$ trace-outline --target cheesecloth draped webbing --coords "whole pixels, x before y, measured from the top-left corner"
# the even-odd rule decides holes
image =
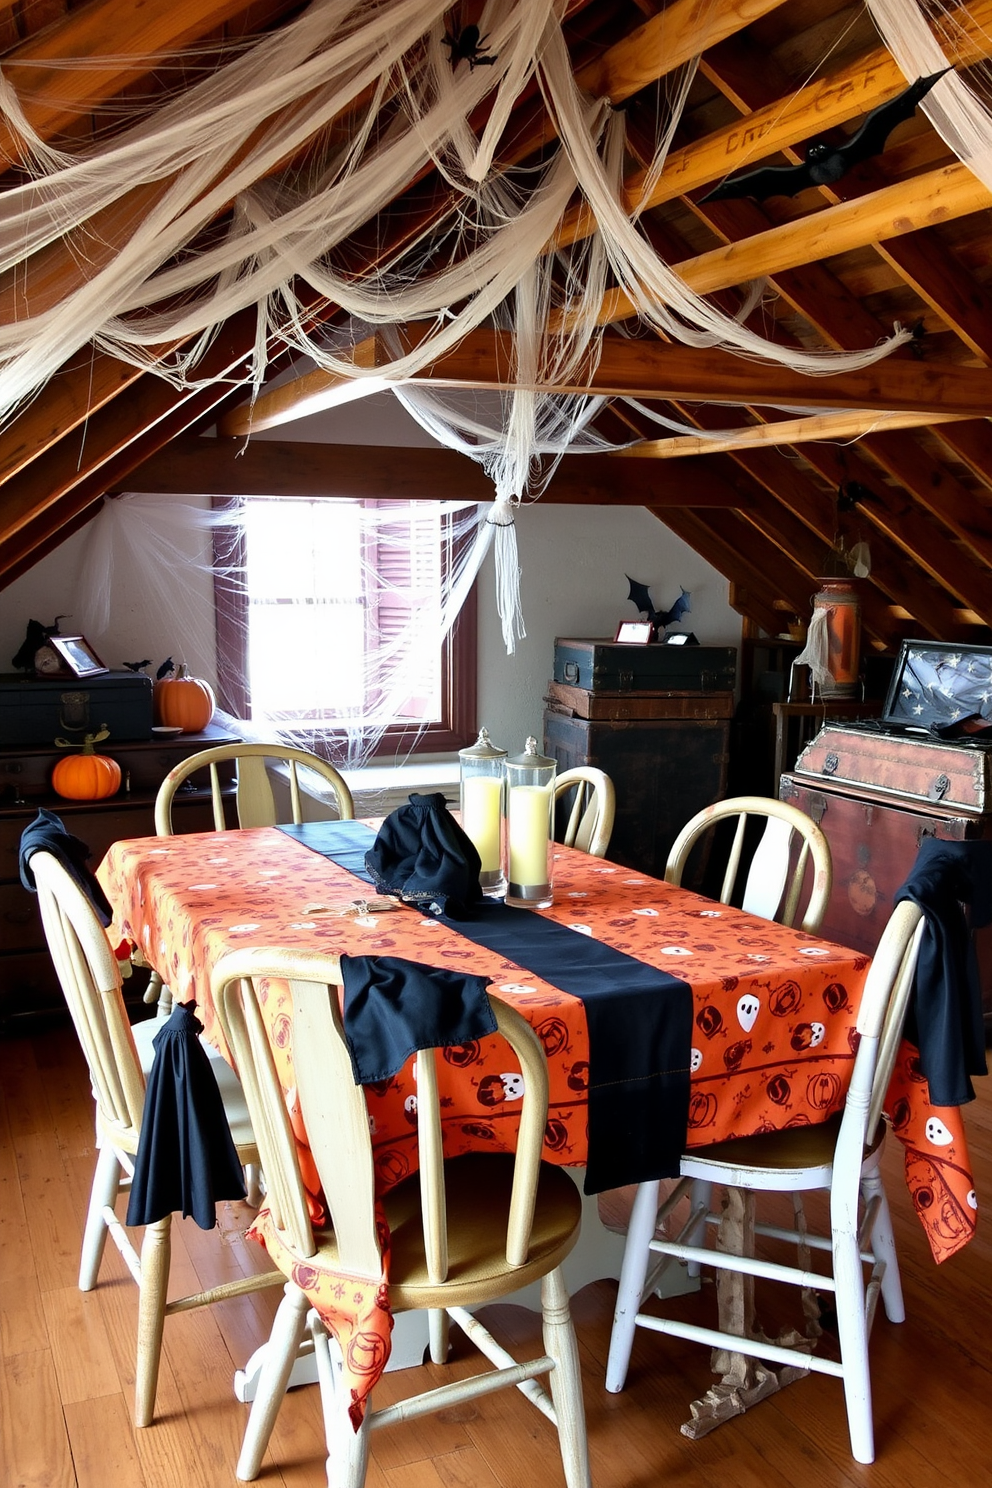
[[[451,407],[439,425],[492,475],[498,507],[498,589],[507,650],[522,636],[512,505],[542,486],[561,451],[578,442],[594,405],[538,392],[541,385],[587,384],[601,344],[607,275],[650,329],[692,345],[715,345],[817,374],[866,366],[906,339],[906,331],[855,354],[776,345],[695,293],[660,259],[637,224],[641,206],[660,175],[692,70],[669,89],[667,126],[637,202],[624,205],[624,115],[579,93],[562,31],[564,0],[488,0],[479,21],[493,66],[453,65],[443,43],[450,7],[442,0],[317,0],[295,20],[249,45],[231,45],[229,61],[114,136],[76,155],[55,151],[34,135],[17,98],[17,68],[8,70],[0,103],[21,139],[32,180],[5,195],[0,216],[0,266],[30,273],[33,255],[72,237],[79,255],[97,243],[51,305],[0,325],[0,418],[14,412],[75,352],[87,344],[190,387],[218,325],[240,311],[254,311],[257,331],[249,369],[224,374],[259,387],[273,336],[343,380],[411,378],[456,346],[469,331],[491,323],[511,329],[513,350],[501,415],[488,437],[467,433]],[[450,193],[447,209],[362,271],[338,267],[337,251],[428,168],[437,170]],[[560,144],[538,165],[518,169],[497,164],[495,152],[512,105],[533,80],[538,85]],[[313,304],[336,305],[362,327],[422,325],[420,338],[364,369],[314,323]],[[596,230],[565,241],[559,230],[576,195],[592,209]],[[100,230],[108,214],[130,224],[127,233]],[[351,127],[343,144],[328,126],[347,115]],[[489,111],[481,133],[468,121]]]

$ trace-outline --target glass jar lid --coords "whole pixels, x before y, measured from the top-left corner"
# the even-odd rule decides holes
[[[534,769],[557,767],[557,762],[555,758],[542,755],[537,752],[537,739],[530,735],[526,740],[524,753],[507,760],[508,765]]]
[[[459,759],[471,761],[478,761],[494,759],[506,759],[507,751],[493,744],[486,728],[481,727],[477,741],[474,745],[466,747],[459,751]]]

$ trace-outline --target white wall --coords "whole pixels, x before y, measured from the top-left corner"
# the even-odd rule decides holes
[[[619,620],[639,618],[628,596],[627,574],[648,585],[657,606],[670,606],[684,586],[692,596],[687,624],[703,643],[737,645],[740,638],[740,618],[728,605],[726,580],[643,508],[562,506],[540,501],[517,511],[517,530],[526,636],[513,656],[506,656],[495,606],[492,559],[488,559],[479,580],[479,720],[511,755],[520,751],[529,732],[541,738],[544,691],[552,672],[554,637],[613,637]],[[191,517],[176,528],[168,519],[189,507],[207,508],[205,499],[137,497],[147,536],[161,555],[153,585],[137,585],[125,551],[119,551],[113,572],[109,624],[99,625],[84,601],[98,541],[92,522],[0,594],[0,670],[6,670],[22,639],[28,617],[49,623],[58,612],[69,613],[62,632],[85,634],[107,665],[117,669],[123,661],[151,658],[155,666],[169,654],[186,660],[193,674],[215,681],[210,534]],[[270,438],[421,446],[432,442],[387,393],[271,431]]]

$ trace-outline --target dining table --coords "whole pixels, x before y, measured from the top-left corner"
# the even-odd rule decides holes
[[[245,946],[313,949],[351,956],[392,957],[487,978],[489,994],[514,1005],[533,1026],[547,1055],[550,1093],[543,1157],[586,1174],[585,1228],[596,1191],[663,1175],[649,1155],[662,1137],[656,1089],[644,1105],[603,1075],[604,1043],[637,1051],[674,1021],[679,1032],[662,1081],[636,1078],[633,1088],[674,1085],[669,1149],[700,1147],[738,1137],[825,1121],[843,1106],[857,1045],[856,1016],[870,957],[574,849],[555,848],[552,905],[518,913],[543,920],[567,951],[560,971],[516,944],[495,947],[473,937],[473,926],[377,895],[363,874],[364,850],[375,842],[377,822],[329,823],[123,840],[113,845],[96,871],[115,913],[111,934],[129,942],[162,977],[178,1002],[195,1001],[208,1040],[228,1055],[210,994],[211,971],[228,951]],[[977,1209],[960,1109],[932,1108],[915,1050],[903,1043],[890,1087],[887,1116],[904,1149],[907,1186],[936,1260],[946,1259],[972,1238]],[[520,1077],[492,1038],[445,1046],[438,1061],[446,1157],[473,1150],[512,1151],[522,1092]],[[416,1159],[416,1073],[411,1059],[399,1072],[366,1087],[377,1183],[383,1193],[414,1170]],[[288,991],[265,999],[265,1020],[316,1214],[321,1202],[295,1100]],[[565,963],[594,956],[616,956],[597,1004],[569,989]],[[658,987],[639,1002],[623,994],[627,968],[659,975]]]

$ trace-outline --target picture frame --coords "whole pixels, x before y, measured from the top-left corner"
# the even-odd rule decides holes
[[[60,656],[71,673],[79,679],[106,673],[110,670],[100,659],[86,638],[80,635],[72,636],[52,635],[47,638],[47,642]]]
[[[654,625],[649,621],[622,621],[618,626],[614,639],[616,643],[635,644],[649,644],[654,638]]]

